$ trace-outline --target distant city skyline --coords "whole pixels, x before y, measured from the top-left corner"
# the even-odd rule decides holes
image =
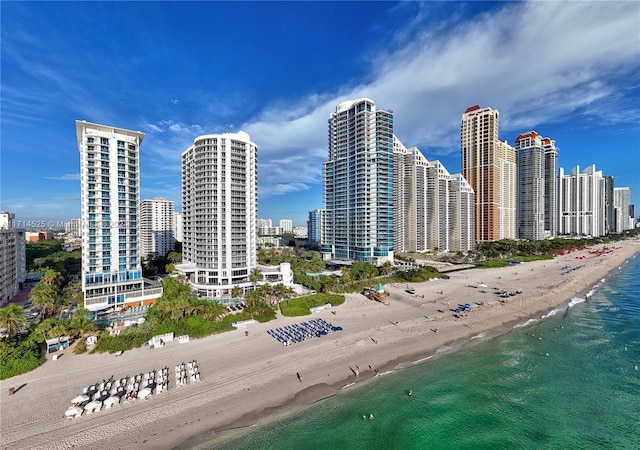
[[[3,2],[0,23],[2,74],[0,95],[1,107],[0,210],[15,212],[16,222],[60,223],[80,216],[79,158],[73,127],[74,120],[104,123],[146,134],[140,154],[140,199],[162,197],[175,202],[175,211],[181,211],[180,155],[199,135],[244,130],[258,146],[258,218],[291,219],[294,226],[306,225],[309,211],[326,206],[322,202],[322,162],[328,158],[327,118],[337,103],[366,96],[394,112],[394,134],[407,146],[417,146],[428,160],[440,160],[452,174],[460,171],[460,114],[474,103],[500,111],[500,137],[513,146],[518,135],[534,130],[557,141],[559,169],[595,165],[619,187],[630,187],[630,204],[640,205],[640,4],[635,2],[239,2]],[[77,26],[89,17],[101,18],[90,26]]]

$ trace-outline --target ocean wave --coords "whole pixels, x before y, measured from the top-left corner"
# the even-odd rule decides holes
[[[571,308],[576,305],[581,303],[585,302],[585,298],[573,297],[569,303],[567,307],[567,308]]]
[[[554,316],[558,313],[562,311],[565,308],[556,308],[550,311],[546,314],[542,316],[541,315],[541,319],[546,319],[550,317]]]
[[[526,321],[526,322],[514,325],[513,328],[518,328],[525,327],[531,324],[539,321],[539,319],[530,319]],[[548,317],[550,315],[555,315],[550,313],[542,317],[544,318]]]
[[[352,382],[348,383],[342,386],[341,389],[344,389],[352,386],[356,384],[356,382]]]
[[[477,335],[471,337],[470,339],[480,339],[486,337],[487,333],[486,332],[482,332]]]
[[[434,357],[431,355],[424,358],[422,358],[413,362],[413,364],[420,364],[429,360]]]
[[[454,348],[451,346],[442,346],[436,350],[436,353],[442,353],[452,349]]]

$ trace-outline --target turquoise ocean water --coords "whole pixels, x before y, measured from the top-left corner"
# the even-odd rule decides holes
[[[200,448],[221,449],[537,449],[640,449],[640,292],[640,257],[635,257],[611,274],[587,295],[575,298],[543,319],[517,327],[507,334],[494,338],[478,338],[456,351],[447,351],[421,364],[398,370],[343,389],[337,395],[321,401],[302,411],[269,424],[226,433]],[[370,414],[374,414],[374,420],[362,420]]]

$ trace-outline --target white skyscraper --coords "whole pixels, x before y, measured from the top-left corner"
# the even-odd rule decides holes
[[[461,173],[451,175],[451,180],[449,184],[449,243],[451,251],[460,251],[464,252],[472,250],[476,248],[475,223],[475,194],[472,187],[462,175]]]
[[[8,212],[0,212],[0,307],[5,306],[11,298],[17,294],[21,283],[25,281],[26,277],[26,256],[25,233],[24,229],[18,229],[14,228],[14,224],[15,214]]]
[[[293,229],[293,224],[292,220],[288,219],[282,219],[279,222],[279,226],[282,234],[283,233],[291,233]]]
[[[605,182],[601,171],[596,171],[594,164],[580,172],[579,165],[573,169],[570,175],[565,175],[563,168],[559,169],[558,195],[559,223],[558,232],[562,235],[573,235],[598,237],[606,234],[605,219]]]
[[[631,229],[633,227],[629,212],[630,198],[630,191],[629,187],[614,187],[613,192],[614,222],[615,232],[618,233]]]
[[[174,233],[174,240],[181,243],[183,240],[183,220],[182,213],[180,212],[175,212],[174,215],[173,229]]]
[[[362,261],[380,265],[387,261],[393,261],[393,112],[377,109],[373,101],[365,98],[339,103],[335,111],[331,113],[329,121],[329,159],[323,163],[324,201],[326,205],[321,237],[323,258],[347,261]]]
[[[175,248],[174,231],[174,202],[161,198],[156,198],[152,200],[142,200],[140,207],[140,223],[141,257],[162,257]]]
[[[183,261],[175,268],[185,275],[200,297],[213,298],[228,297],[235,286],[246,288],[251,287],[250,273],[257,265],[257,149],[247,133],[241,131],[237,133],[211,134],[197,137],[194,142],[182,155],[183,252]]]
[[[82,234],[82,219],[80,218],[73,218],[70,222],[70,237],[73,238],[80,238]]]
[[[85,308],[94,311],[114,306],[126,307],[153,303],[162,294],[162,288],[144,279],[140,263],[139,242],[139,147],[144,137],[144,133],[83,121],[76,121],[77,142],[80,155],[82,236],[82,282]]]
[[[416,147],[407,149],[395,137],[394,148],[394,229],[395,233],[394,244],[396,251],[467,251],[475,248],[474,214],[467,209],[474,208],[473,190],[460,174],[451,175],[440,161],[428,161]]]

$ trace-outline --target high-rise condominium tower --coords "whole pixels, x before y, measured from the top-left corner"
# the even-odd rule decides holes
[[[542,142],[542,138],[534,131],[518,135],[515,145],[517,164],[517,224],[518,238],[534,240],[540,240],[544,238],[545,224],[545,152]]]
[[[140,205],[141,213],[140,224],[141,257],[162,257],[175,248],[174,231],[174,202],[161,198],[156,198],[152,200],[143,200]]]
[[[558,189],[557,165],[558,149],[555,144],[555,140],[548,138],[542,138],[542,144],[544,151],[545,164],[544,173],[544,226],[545,234],[550,237],[554,237],[557,235],[558,219],[557,197]]]
[[[476,226],[476,234],[478,241],[491,241],[516,237],[516,173],[515,150],[505,142],[500,141],[498,136],[499,122],[499,112],[490,108],[483,108],[476,105],[468,108],[462,116],[461,125],[461,167],[462,175],[469,183],[475,193],[476,210],[475,214]]]
[[[325,259],[369,262],[378,265],[393,259],[393,112],[384,110],[377,110],[373,101],[365,98],[340,103],[329,118],[329,159],[323,163],[325,218],[322,233],[322,252]]]
[[[613,198],[614,214],[615,232],[620,233],[627,230],[632,229],[633,225],[631,219],[634,216],[630,215],[630,191],[629,187],[615,187],[613,190]]]
[[[581,171],[577,165],[570,174],[565,176],[563,168],[559,169],[558,197],[559,205],[559,234],[564,235],[591,236],[596,237],[605,235],[607,232],[605,228],[605,181],[601,171],[596,171],[594,164]]]
[[[293,223],[291,219],[281,219],[279,222],[280,233],[292,233],[293,229]]]
[[[173,236],[175,242],[183,242],[183,220],[181,212],[174,212],[173,221],[173,230],[174,234]]]
[[[469,251],[475,249],[476,244],[475,227],[475,194],[472,188],[465,178],[459,173],[451,175],[449,186],[449,241],[450,249],[454,251]]]
[[[395,251],[467,251],[475,248],[475,242],[473,213],[468,210],[474,207],[473,191],[461,175],[451,175],[440,161],[428,161],[416,147],[407,149],[394,137],[394,228],[395,234],[394,245]]]
[[[142,278],[139,248],[139,148],[145,135],[140,132],[80,121],[76,121],[77,142],[80,155],[82,239],[82,280],[85,308],[95,311],[113,306],[120,307],[153,303],[162,294],[162,288]]]
[[[193,143],[182,155],[183,251],[183,262],[175,267],[184,274],[201,297],[214,298],[231,295],[231,290],[236,286],[246,288],[251,286],[250,276],[257,263],[257,147],[246,132],[214,134],[198,136]]]
[[[0,307],[5,306],[19,291],[21,284],[26,280],[26,256],[25,233],[25,229],[18,229],[14,227],[15,214],[13,213],[0,211]]]
[[[603,176],[605,183],[604,187],[605,191],[605,234],[611,233],[615,233],[615,218],[614,195],[614,176]]]
[[[308,232],[308,239],[309,243],[317,245],[321,243],[322,226],[324,211],[323,209],[316,209],[308,212],[308,218],[307,226]]]

